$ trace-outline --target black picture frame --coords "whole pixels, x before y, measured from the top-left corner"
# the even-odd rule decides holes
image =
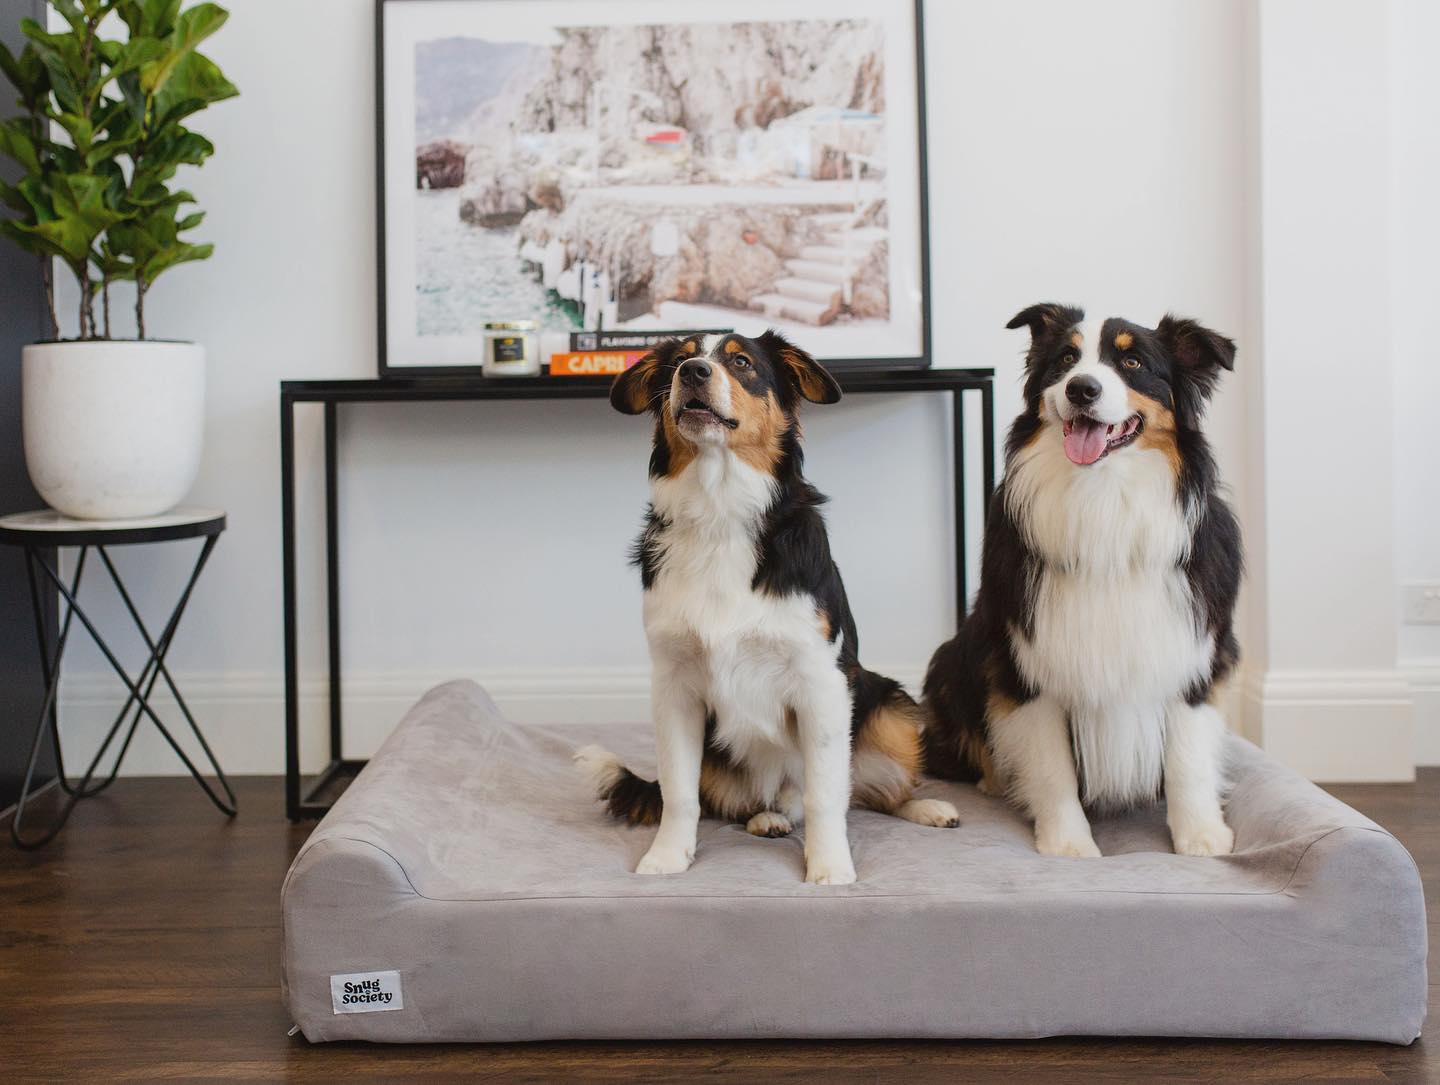
[[[420,0],[374,0],[374,69],[376,124],[377,326],[378,373],[381,378],[406,380],[420,378],[471,379],[482,376],[481,365],[393,365],[389,356],[387,308],[387,245],[385,95],[385,9]],[[819,358],[828,367],[855,370],[924,370],[933,363],[930,259],[926,81],[923,0],[913,0],[917,177],[919,222],[918,241],[920,288],[921,352],[915,356]],[[504,2],[523,3],[537,0],[483,0],[488,3]],[[442,0],[449,3],[474,3],[478,0]]]

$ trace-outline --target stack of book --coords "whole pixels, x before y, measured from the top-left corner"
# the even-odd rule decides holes
[[[611,376],[621,373],[638,362],[654,345],[667,339],[729,333],[727,329],[690,329],[682,330],[628,331],[621,330],[571,332],[570,351],[551,354],[548,371],[554,376]]]

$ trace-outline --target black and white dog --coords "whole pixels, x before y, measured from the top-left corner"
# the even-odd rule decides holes
[[[652,660],[652,707],[657,739],[659,783],[639,779],[606,751],[590,746],[575,755],[613,814],[636,824],[660,824],[637,873],[682,873],[693,861],[701,812],[745,822],[756,836],[783,836],[804,816],[806,881],[842,885],[856,880],[845,821],[853,803],[930,826],[956,826],[959,817],[950,802],[912,797],[922,758],[921,710],[897,683],[860,666],[856,630],[819,508],[825,499],[805,480],[797,412],[801,400],[830,404],[841,398],[838,384],[815,360],[771,331],[755,339],[729,335],[666,341],[613,382],[610,401],[622,414],[654,414],[650,510],[634,554],[644,586],[644,623]]]
[[[1047,855],[1098,856],[1084,807],[1120,808],[1165,794],[1173,844],[1178,853],[1207,856],[1231,852],[1234,835],[1221,816],[1223,720],[1211,702],[1215,688],[1238,661],[1231,621],[1243,565],[1237,520],[1218,492],[1217,470],[1201,430],[1203,412],[1222,369],[1233,369],[1234,342],[1189,320],[1167,316],[1152,330],[1118,318],[1087,322],[1081,309],[1042,303],[1020,312],[1007,326],[1031,330],[1024,389],[1026,405],[1009,432],[1004,483],[994,495],[985,533],[980,590],[961,633],[937,651],[926,674],[925,697],[934,722],[926,732],[927,764],[936,775],[981,780],[983,790],[1007,794],[1034,819],[1037,850]]]

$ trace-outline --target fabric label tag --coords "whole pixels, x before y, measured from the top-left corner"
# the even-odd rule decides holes
[[[400,972],[386,971],[333,975],[330,979],[333,1009],[334,1014],[361,1013],[403,1009],[403,1001]]]

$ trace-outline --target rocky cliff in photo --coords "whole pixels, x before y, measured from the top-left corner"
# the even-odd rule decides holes
[[[547,287],[583,304],[587,287],[567,273],[580,266],[604,278],[605,292],[626,311],[651,310],[668,300],[765,313],[770,318],[820,324],[846,318],[887,318],[889,289],[885,218],[883,25],[876,20],[807,21],[557,28],[555,46],[475,44],[503,72],[486,71],[486,92],[440,142],[429,143],[417,158],[417,184],[430,187],[454,184],[458,148],[464,152],[458,228],[506,229],[516,226],[520,256]],[[463,73],[471,62],[452,38],[438,54],[452,71]],[[454,117],[442,104],[431,100],[427,117]]]

